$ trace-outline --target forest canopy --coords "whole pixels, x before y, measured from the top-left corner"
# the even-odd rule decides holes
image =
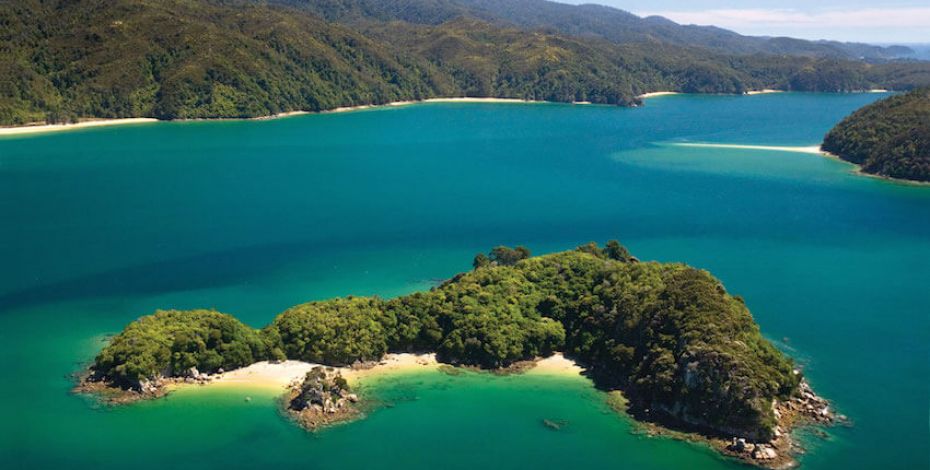
[[[889,177],[921,181],[930,181],[930,87],[924,87],[907,93],[893,96],[861,108],[835,126],[825,137],[823,149],[834,154],[847,161],[860,165],[863,172]]]
[[[344,106],[382,104],[394,101],[463,96],[627,105],[639,104],[642,93],[665,90],[699,93],[738,93],[765,88],[802,91],[852,91],[878,87],[903,90],[930,83],[930,63],[850,60],[846,53],[783,54],[784,47],[769,43],[744,48],[735,43],[723,49],[708,46],[733,42],[735,33],[724,38],[697,36],[694,29],[640,31],[632,35],[547,25],[559,16],[550,13],[526,24],[519,12],[536,12],[539,5],[555,9],[549,2],[513,3],[515,10],[503,10],[491,2],[462,9],[455,5],[476,2],[420,0],[397,2],[306,0],[252,1],[248,0],[24,0],[0,3],[0,125],[19,125],[38,122],[67,122],[88,118],[152,117],[162,119],[261,117],[289,111],[320,111]],[[578,23],[597,26],[597,15],[586,14]],[[818,51],[828,45],[809,43]],[[400,8],[385,10],[387,2]]]

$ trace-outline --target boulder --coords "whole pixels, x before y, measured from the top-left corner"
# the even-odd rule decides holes
[[[752,457],[757,460],[771,460],[777,458],[777,454],[775,450],[768,446],[762,445],[758,445],[752,455]]]

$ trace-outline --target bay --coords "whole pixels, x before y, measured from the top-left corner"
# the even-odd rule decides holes
[[[711,271],[746,300],[764,334],[801,363],[815,388],[854,421],[852,428],[830,428],[827,440],[806,435],[803,468],[927,468],[930,433],[925,423],[930,386],[930,310],[926,307],[930,266],[930,189],[851,174],[851,165],[809,154],[748,149],[679,147],[684,142],[804,147],[817,144],[828,129],[847,114],[882,95],[785,93],[753,96],[667,96],[636,109],[548,104],[431,104],[262,121],[159,123],[0,139],[0,360],[5,374],[0,394],[0,462],[4,468],[165,468],[251,468],[262,464],[286,468],[567,468],[737,468],[697,445],[636,435],[629,420],[608,411],[600,393],[581,377],[414,374],[389,378],[366,385],[394,405],[374,412],[366,419],[309,436],[278,415],[274,395],[262,390],[187,389],[163,400],[109,410],[69,393],[70,374],[92,359],[108,335],[157,308],[214,307],[261,327],[289,305],[343,294],[393,296],[425,288],[469,267],[472,256],[493,246],[523,244],[540,253],[562,250],[593,240],[619,239],[641,258],[685,262]],[[542,418],[569,421],[558,433],[541,425]]]

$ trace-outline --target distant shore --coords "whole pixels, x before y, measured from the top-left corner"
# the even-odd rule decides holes
[[[785,92],[783,90],[769,89],[763,89],[759,90],[751,90],[746,92],[745,95],[755,95],[766,94],[781,93]]]
[[[61,124],[43,124],[12,127],[0,127],[0,136],[21,135],[52,132],[72,130],[96,127],[103,127],[121,125],[158,122],[160,120],[153,118],[122,118],[118,119],[93,119],[82,121],[77,123]]]
[[[246,118],[214,118],[180,119],[171,121],[209,121],[232,120],[269,120],[311,114],[324,114],[341,113],[380,108],[399,107],[427,103],[500,103],[523,104],[550,104],[555,102],[506,98],[452,97],[445,98],[433,98],[422,100],[414,100],[398,101],[381,104],[375,104],[339,107],[327,110],[317,111],[290,111],[271,115]],[[33,124],[20,126],[0,127],[0,137],[56,132],[98,127],[161,122],[172,122],[153,118],[118,118],[116,119],[87,119],[76,123],[60,124]],[[681,92],[669,91],[657,91],[638,95],[639,100],[665,96],[686,94]],[[745,95],[754,95],[776,93],[781,93],[785,91],[770,89],[747,91]],[[592,105],[590,101],[576,101],[569,103],[558,103],[576,105]],[[888,90],[878,89],[862,91],[869,93],[884,93]]]
[[[682,94],[681,92],[667,91],[657,91],[655,92],[651,92],[639,95],[638,98],[642,99],[646,99],[651,98],[663,96],[676,95]]]
[[[525,104],[541,104],[550,102],[507,98],[448,97],[450,98],[434,98],[423,100],[398,101],[380,104],[339,107],[327,110],[317,111],[290,111],[271,115],[246,118],[226,118],[180,119],[172,121],[208,121],[231,120],[269,120],[309,114],[323,114],[340,113],[378,108],[397,107],[425,103],[502,103]],[[0,137],[65,131],[82,129],[86,128],[171,121],[152,118],[119,118],[117,119],[86,119],[77,123],[59,124],[33,124],[21,126],[0,127]],[[572,104],[591,104],[586,102],[577,102]]]

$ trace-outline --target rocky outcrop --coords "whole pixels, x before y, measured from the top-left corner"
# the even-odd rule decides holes
[[[791,431],[798,427],[812,425],[829,425],[847,420],[844,416],[835,414],[826,400],[816,395],[807,382],[802,380],[795,395],[789,399],[781,401],[775,400],[772,404],[772,410],[777,423],[774,429],[774,438],[761,442],[742,436],[735,436],[720,449],[725,453],[757,466],[768,468],[785,468],[795,465],[794,455],[801,450],[791,437]]]
[[[359,397],[350,391],[349,385],[339,372],[334,369],[321,366],[317,366],[307,373],[303,381],[292,384],[286,410],[304,427],[310,430],[348,420],[357,415],[359,411],[355,405],[360,401]]]
[[[133,383],[117,385],[106,378],[90,372],[77,378],[78,382],[73,391],[77,393],[93,394],[103,403],[110,405],[125,404],[142,400],[160,398],[168,394],[171,385],[182,384],[207,385],[223,374],[223,369],[219,369],[215,375],[200,372],[196,367],[192,367],[177,376],[165,376],[158,374],[150,378],[143,378]]]

